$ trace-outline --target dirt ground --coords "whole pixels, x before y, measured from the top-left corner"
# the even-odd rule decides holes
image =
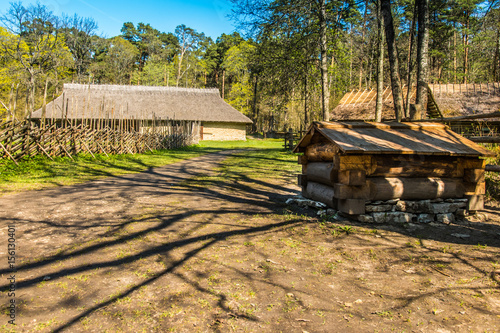
[[[0,328],[4,331],[31,332],[394,332],[500,332],[500,208],[490,204],[483,213],[453,225],[377,225],[357,223],[344,218],[318,218],[315,211],[286,205],[286,199],[298,193],[294,172],[271,170],[263,162],[261,169],[248,172],[231,164],[235,156],[254,158],[251,152],[228,151],[204,156],[136,174],[110,178],[78,185],[21,193],[0,197],[0,255],[2,310]],[[15,297],[8,297],[10,271],[7,258],[8,224],[15,224],[16,254]],[[8,324],[10,299],[16,302],[15,326]]]

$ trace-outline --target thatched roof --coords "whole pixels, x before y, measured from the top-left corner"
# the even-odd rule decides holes
[[[500,83],[484,83],[482,84],[428,84],[431,90],[435,100],[440,110],[444,116],[453,116],[466,115],[476,113],[486,113],[498,111],[500,107]],[[375,117],[376,89],[366,89],[364,90],[354,90],[347,92],[339,102],[338,106],[331,112],[331,118],[337,120],[343,120],[356,119],[369,120]],[[392,92],[390,87],[385,87],[383,95],[383,119],[390,119],[394,118],[394,109],[392,97]],[[412,87],[410,95],[410,103],[415,103],[416,88]],[[403,87],[403,97],[406,101],[407,87]]]
[[[63,94],[46,105],[46,118],[91,119],[107,118],[124,119],[150,119],[154,117],[164,119],[187,120],[213,122],[252,123],[250,119],[228,104],[221,98],[218,89],[203,89],[168,87],[138,86],[64,84]],[[33,113],[32,118],[42,118],[42,108]]]

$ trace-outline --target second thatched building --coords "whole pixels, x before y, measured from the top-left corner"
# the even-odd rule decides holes
[[[64,84],[63,93],[57,98],[46,105],[45,110],[40,109],[33,113],[32,118],[37,119],[48,119],[64,121],[84,121],[88,124],[92,120],[103,119],[117,121],[121,119],[134,120],[142,120],[139,124],[147,124],[147,120],[158,119],[169,119],[173,121],[189,121],[201,123],[200,130],[200,140],[246,140],[246,128],[252,121],[223,100],[220,96],[218,89],[203,89],[168,87],[109,85],[98,85]]]

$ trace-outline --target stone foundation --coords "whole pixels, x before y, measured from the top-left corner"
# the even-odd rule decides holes
[[[366,201],[366,214],[360,215],[343,215],[364,223],[394,224],[415,223],[435,223],[450,224],[462,220],[468,216],[467,205],[469,199],[447,199],[423,200],[415,201],[394,199],[385,201]],[[313,208],[318,209],[318,215],[327,215],[336,216],[339,214],[336,210],[329,208],[323,203],[305,198],[300,195],[287,200],[286,204],[296,204],[303,207],[307,206]]]
[[[430,223],[435,222],[447,224],[453,223],[458,219],[462,219],[469,214],[466,210],[468,199],[449,199],[423,200],[417,201],[401,200],[397,200],[366,202],[366,214],[355,216],[358,221],[368,223]]]

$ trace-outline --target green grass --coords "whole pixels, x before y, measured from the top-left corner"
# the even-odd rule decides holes
[[[96,155],[96,159],[89,155],[82,154],[74,156],[74,161],[67,157],[58,157],[53,160],[41,155],[20,161],[18,166],[6,159],[0,161],[0,195],[7,193],[80,183],[105,177],[141,172],[150,168],[157,167],[200,156],[209,153],[229,149],[267,149],[284,151],[281,147],[283,140],[266,140],[228,141],[202,141],[200,144],[173,150],[163,150],[139,154],[109,155]]]

